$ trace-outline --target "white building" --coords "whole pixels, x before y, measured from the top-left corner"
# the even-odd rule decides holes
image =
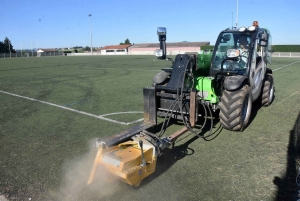
[[[101,50],[101,55],[127,55],[128,53],[128,47],[132,46],[130,45],[132,44],[123,44],[125,45],[106,46],[102,48],[101,48],[100,52]]]
[[[200,53],[201,51],[201,46],[206,46],[210,45],[210,42],[177,42],[173,43],[166,43],[166,47],[167,55],[172,55],[183,54],[187,52],[196,52]],[[155,50],[160,49],[160,44],[158,43],[146,43],[144,44],[135,44],[129,47],[128,48],[128,54],[133,55],[153,55]]]

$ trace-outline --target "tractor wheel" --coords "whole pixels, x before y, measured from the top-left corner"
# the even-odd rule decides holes
[[[261,100],[261,105],[264,106],[268,106],[272,103],[274,96],[274,89],[273,76],[270,74],[268,74],[266,79],[265,80],[263,85],[260,100]]]
[[[250,118],[252,106],[252,101],[250,88],[248,85],[244,85],[241,89],[234,91],[232,91],[224,90],[222,95],[220,105],[219,103],[220,110],[220,114],[219,116],[221,125],[226,129],[234,131],[242,131],[248,124]]]

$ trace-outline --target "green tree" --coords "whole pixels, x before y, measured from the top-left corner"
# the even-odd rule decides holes
[[[128,38],[125,40],[125,44],[131,44],[129,39]]]
[[[5,53],[8,52],[6,53],[13,52],[14,52],[14,50],[10,40],[6,37],[4,40],[4,49]]]
[[[0,53],[3,53],[16,52],[13,48],[13,47],[10,40],[6,37],[3,42],[1,40],[0,43]]]
[[[121,41],[120,45],[129,44],[131,44],[129,39],[127,38],[123,44]]]
[[[85,51],[90,51],[91,50],[90,47],[87,46],[81,50]]]
[[[4,53],[4,44],[1,40],[0,43],[0,53]]]

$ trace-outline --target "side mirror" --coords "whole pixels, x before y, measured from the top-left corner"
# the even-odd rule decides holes
[[[267,47],[267,42],[265,41],[260,40],[259,42],[259,46],[266,47]]]
[[[259,46],[266,47],[267,46],[268,36],[266,33],[265,33],[261,34],[261,36],[259,42]]]
[[[265,33],[264,32],[261,36],[261,40],[266,41],[268,40],[268,35]]]
[[[225,34],[222,38],[224,42],[228,42],[231,38],[231,35],[227,34]]]

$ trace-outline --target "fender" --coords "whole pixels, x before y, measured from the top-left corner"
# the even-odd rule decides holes
[[[227,76],[224,81],[224,84],[223,85],[226,90],[231,91],[235,90],[242,86],[245,81],[248,82],[248,78],[244,76],[240,75],[236,75],[232,76]]]
[[[271,74],[272,76],[273,73],[271,69],[270,68],[266,68],[266,75]]]
[[[160,84],[164,82],[171,73],[171,72],[162,71],[160,72],[154,76],[153,80],[153,84]]]

